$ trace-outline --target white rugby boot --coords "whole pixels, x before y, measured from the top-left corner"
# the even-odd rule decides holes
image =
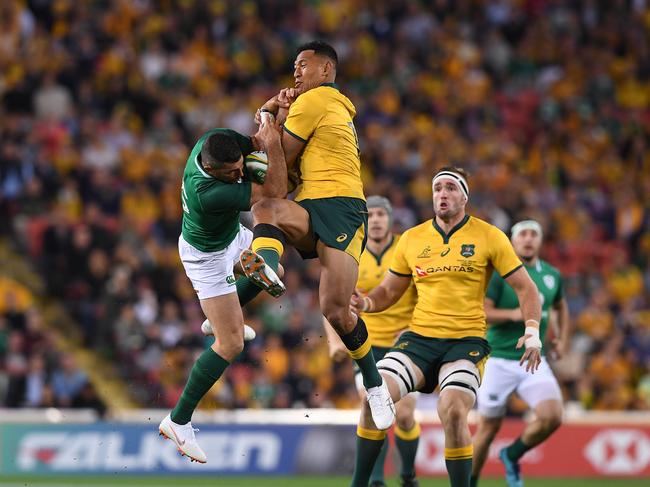
[[[244,340],[245,342],[253,340],[256,336],[256,333],[253,328],[245,324],[244,325]],[[213,335],[213,331],[210,323],[208,319],[205,319],[201,326],[201,331],[204,335],[208,336]]]
[[[285,293],[286,287],[271,267],[267,265],[262,257],[250,249],[244,249],[240,255],[240,263],[243,271],[247,278],[274,297],[278,297]]]
[[[386,383],[384,379],[382,379],[382,384],[378,386],[369,388],[367,390],[367,399],[371,412],[372,417],[376,427],[380,430],[385,430],[391,427],[395,420],[396,416],[395,407]]]
[[[170,413],[161,421],[159,428],[159,434],[165,438],[171,440],[176,444],[178,450],[183,456],[187,456],[191,461],[195,461],[201,463],[206,463],[207,458],[204,452],[196,441],[195,432],[199,430],[193,428],[191,422],[184,425],[178,425],[171,420]]]

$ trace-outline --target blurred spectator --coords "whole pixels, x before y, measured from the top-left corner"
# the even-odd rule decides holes
[[[52,381],[52,385],[57,403],[64,407],[69,407],[73,404],[73,399],[79,394],[88,380],[86,375],[83,371],[79,369],[73,357],[69,355],[64,355],[61,360],[61,368],[53,373]]]

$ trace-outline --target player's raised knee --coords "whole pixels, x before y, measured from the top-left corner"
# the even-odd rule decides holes
[[[256,221],[262,220],[267,222],[272,220],[273,221],[277,220],[277,215],[281,207],[280,200],[273,198],[262,198],[251,207],[251,211],[253,216]]]

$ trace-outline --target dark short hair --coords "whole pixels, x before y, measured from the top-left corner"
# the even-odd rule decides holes
[[[329,44],[323,41],[319,40],[315,40],[304,44],[298,47],[296,54],[298,54],[304,51],[313,50],[317,56],[318,55],[325,56],[333,61],[335,68],[338,64],[338,57],[335,49]]]
[[[456,166],[443,166],[437,170],[435,174],[437,174],[441,172],[446,171],[452,172],[460,175],[469,183],[469,178],[470,174],[464,169],[460,167]]]
[[[209,136],[203,143],[201,151],[201,163],[211,168],[216,169],[227,163],[232,163],[237,162],[242,155],[241,149],[234,138],[224,133],[216,133]]]

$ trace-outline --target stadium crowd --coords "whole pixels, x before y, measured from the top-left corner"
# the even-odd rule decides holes
[[[33,408],[56,407],[73,407],[94,408],[101,416],[105,411],[105,405],[98,397],[94,387],[85,374],[76,364],[73,354],[65,354],[58,350],[52,331],[44,323],[44,317],[35,305],[36,299],[28,289],[10,278],[0,277],[0,407],[26,407]]]
[[[431,177],[434,168],[451,162],[469,169],[473,191],[470,212],[507,230],[520,217],[538,218],[546,230],[543,256],[563,272],[575,333],[570,354],[555,365],[566,399],[599,410],[650,409],[650,9],[644,0],[397,1],[337,0],[243,2],[194,0],[89,2],[31,0],[0,3],[0,232],[30,250],[26,253],[41,270],[50,294],[63,302],[79,326],[85,344],[111,360],[142,405],[169,408],[176,402],[189,368],[206,343],[198,330],[204,317],[178,259],[177,242],[180,226],[180,178],[189,149],[204,130],[218,125],[253,134],[253,112],[280,88],[291,85],[294,48],[315,36],[332,42],[340,56],[339,85],[356,105],[366,193],[388,195],[395,208],[396,232],[430,217]],[[279,300],[261,296],[244,311],[247,321],[259,332],[207,402],[223,407],[357,406],[350,363],[330,364],[324,342],[317,296],[318,264],[288,253],[285,259],[287,294]],[[28,386],[17,395],[9,385],[17,368],[25,375],[51,365],[48,353],[30,331],[39,314],[30,308],[17,323],[7,305],[0,316],[0,406],[69,404],[71,395],[57,390],[57,373],[50,374],[38,401]],[[61,368],[76,368],[64,359]]]

